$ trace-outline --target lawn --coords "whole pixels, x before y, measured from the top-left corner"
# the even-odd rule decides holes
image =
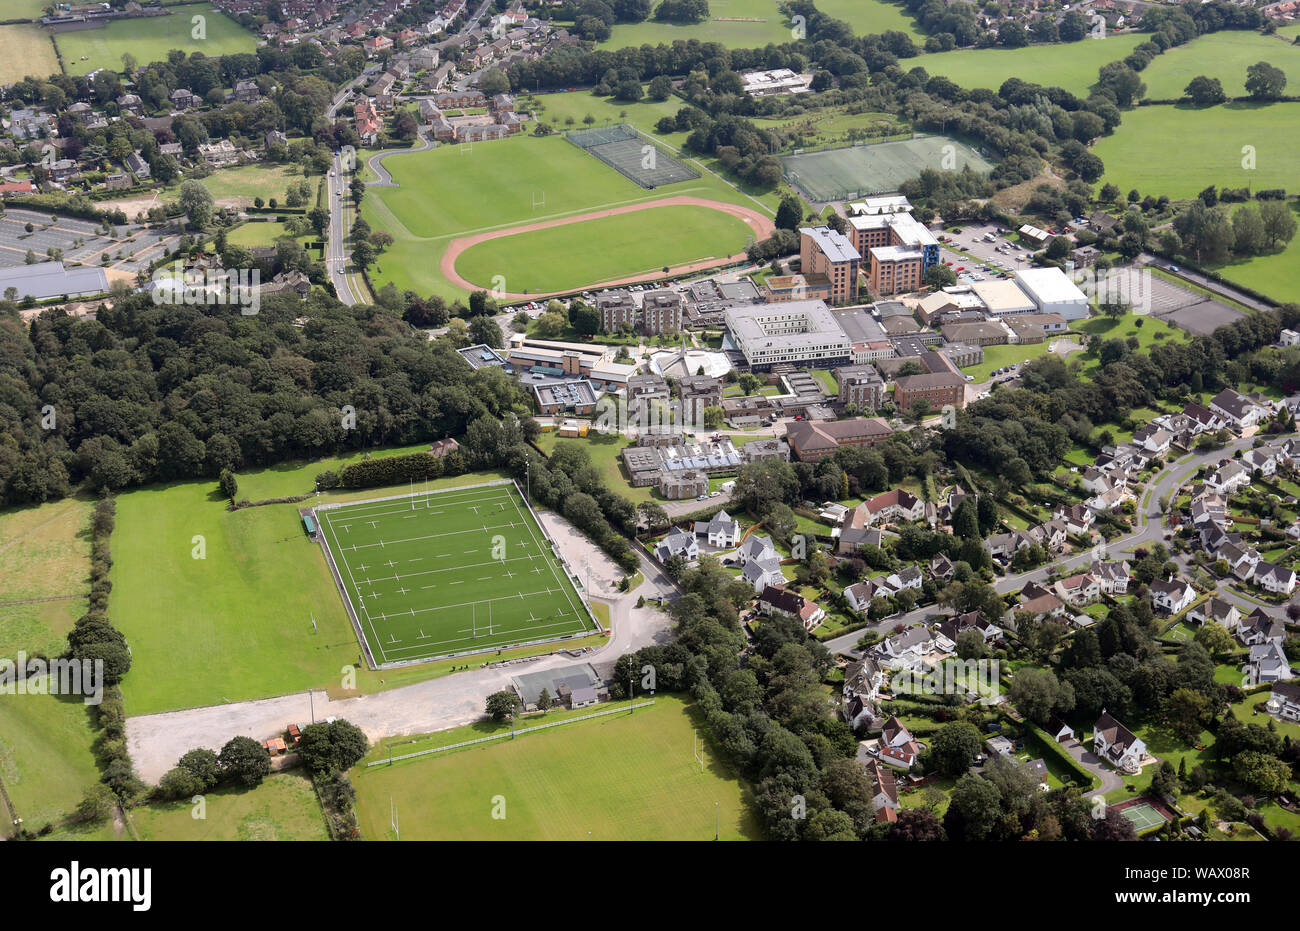
[[[674,116],[686,103],[673,95],[664,101],[653,101],[647,98],[634,103],[617,101],[612,97],[599,97],[585,91],[544,94],[523,98],[516,103],[519,110],[535,109],[539,121],[550,125],[558,131],[578,130],[593,125],[604,125],[608,123],[627,123],[679,149],[689,133],[656,134],[654,125],[664,116]],[[595,122],[588,124],[584,119],[590,115]]]
[[[352,769],[362,835],[369,839],[394,839],[391,814],[396,806],[402,840],[712,840],[717,819],[721,839],[757,839],[761,833],[748,801],[748,793],[716,751],[706,745],[703,772],[695,757],[695,729],[701,726],[699,716],[678,696],[658,695],[654,707],[573,723],[511,739],[384,766]],[[482,727],[458,728],[465,740],[482,735]]]
[[[243,224],[228,233],[227,240],[230,244],[247,248],[275,245],[276,241],[289,235],[284,223],[276,221],[274,222],[251,222]]]
[[[1280,251],[1274,253],[1236,260],[1228,264],[1212,268],[1227,279],[1268,295],[1280,301],[1292,300],[1300,289],[1300,234]],[[1288,204],[1294,212],[1300,215],[1300,203],[1293,201]]]
[[[1191,199],[1208,184],[1252,189],[1283,188],[1294,191],[1300,184],[1300,166],[1293,154],[1300,146],[1300,103],[1253,104],[1237,103],[1202,109],[1186,105],[1141,107],[1124,113],[1122,123],[1113,135],[1096,142],[1094,152],[1106,163],[1104,182],[1115,183],[1122,190],[1136,189],[1145,194]],[[1166,147],[1171,139],[1187,140],[1175,160],[1152,160],[1151,153]],[[1255,168],[1242,165],[1246,157],[1245,145],[1253,147]]]
[[[196,807],[186,800],[152,804],[132,809],[130,817],[142,840],[191,841],[327,841],[329,837],[322,811],[309,779],[299,770],[271,775],[257,788],[227,787],[204,794],[203,818],[194,817]]]
[[[441,276],[438,261],[452,237],[680,195],[688,195],[763,208],[711,174],[648,191],[560,137],[518,137],[473,147],[442,146],[425,153],[399,155],[386,161],[399,187],[372,189],[363,202],[362,214],[372,227],[390,232],[397,238],[370,274],[379,285],[392,280],[399,288],[438,293],[448,297],[464,296]],[[601,239],[599,250],[588,237],[581,245],[581,251],[592,259],[609,244]],[[630,274],[647,268],[639,253],[619,269]],[[511,289],[523,267],[513,260],[507,278]],[[591,224],[574,224],[562,235],[571,236]],[[671,237],[657,226],[642,235]],[[545,197],[545,207],[534,208],[534,199]]]
[[[1183,342],[1190,338],[1190,334],[1154,317],[1129,313],[1117,318],[1098,316],[1075,324],[1075,328],[1090,335],[1094,339],[1105,340],[1117,338],[1126,340],[1135,336],[1139,342],[1139,351],[1145,352],[1158,342],[1165,341]],[[1083,362],[1082,373],[1089,375],[1101,366],[1098,358],[1079,355]]]
[[[596,627],[545,535],[513,485],[501,484],[326,507],[316,512],[325,541],[339,570],[346,593],[376,661],[382,665],[464,654],[589,633]]]
[[[200,52],[209,57],[240,53],[253,53],[257,45],[256,36],[213,7],[187,7],[170,15],[114,21],[101,29],[62,33],[56,39],[69,74],[78,75],[103,68],[121,73],[123,54],[130,53],[140,65],[166,60],[169,50],[177,49],[187,53]]]
[[[703,23],[688,25],[655,22],[651,19],[641,23],[614,25],[609,39],[597,46],[604,51],[646,45],[671,44],[675,41],[698,40],[702,42],[718,42],[729,48],[761,48],[769,44],[781,44],[793,41],[792,29],[778,9],[779,0],[712,0],[709,4],[710,19]]]
[[[90,501],[72,498],[35,507],[0,512],[0,588],[0,603],[27,602],[0,607],[0,655],[11,655],[15,650],[43,651],[55,656],[66,647],[65,637],[76,618],[85,612],[89,586],[88,577]],[[57,601],[27,601],[45,598],[62,599]]]
[[[0,86],[20,82],[24,77],[31,76],[44,80],[61,72],[59,62],[49,35],[41,26],[28,24],[0,25],[0,48],[4,48],[4,53],[0,58]],[[6,10],[2,18],[16,18],[27,13]],[[34,15],[40,16],[39,8]]]
[[[95,735],[91,722],[93,711],[79,699],[67,699],[46,695],[23,695],[0,698],[0,777],[19,814],[29,829],[37,830],[49,822],[56,822],[71,815],[88,788],[99,780],[100,774],[91,748]]]
[[[491,288],[495,276],[503,277],[510,292],[549,292],[579,289],[587,285],[635,273],[652,272],[706,258],[723,258],[742,252],[753,233],[744,221],[724,212],[700,206],[667,206],[491,239],[469,248],[456,262],[457,272],[473,283]],[[602,245],[593,251],[593,242]]]
[[[634,442],[620,434],[603,434],[592,431],[586,439],[559,438],[555,432],[543,433],[538,437],[538,446],[550,456],[558,443],[578,444],[587,451],[592,463],[600,469],[607,484],[620,495],[636,504],[658,499],[651,486],[633,488],[622,467],[621,451]]]
[[[900,61],[900,66],[907,72],[919,65],[931,76],[942,75],[967,88],[981,87],[996,90],[1010,77],[1048,86],[1058,86],[1081,96],[1097,81],[1100,66],[1124,58],[1147,36],[1134,34],[1112,35],[1104,40],[1085,39],[1079,42],[1048,45],[1039,44],[1017,49],[964,49],[928,54]]]
[[[1226,30],[1201,36],[1191,42],[1171,49],[1156,57],[1140,75],[1147,86],[1146,99],[1174,99],[1183,96],[1185,87],[1194,78],[1201,75],[1218,78],[1229,97],[1244,96],[1247,68],[1263,59],[1287,73],[1289,87],[1300,83],[1300,48],[1253,31]]]
[[[282,207],[288,185],[305,179],[298,166],[271,164],[255,164],[217,170],[201,180],[211,193],[218,206],[232,205],[252,206],[255,198],[260,197],[266,202],[275,197]],[[180,183],[167,188],[163,196],[167,199],[179,199]],[[312,188],[313,198],[321,177],[316,176],[306,178]],[[312,200],[306,206],[310,208],[316,203]]]
[[[1040,343],[1020,345],[994,345],[984,347],[984,361],[980,364],[963,369],[963,374],[972,375],[976,383],[988,380],[994,371],[1014,363],[1036,359],[1047,353],[1052,340],[1046,340]]]

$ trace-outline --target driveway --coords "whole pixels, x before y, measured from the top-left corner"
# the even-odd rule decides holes
[[[1088,792],[1084,793],[1085,797],[1103,796],[1123,786],[1123,779],[1116,771],[1108,766],[1094,753],[1076,740],[1071,740],[1062,744],[1063,748],[1082,766],[1100,778],[1101,782],[1099,787]]]

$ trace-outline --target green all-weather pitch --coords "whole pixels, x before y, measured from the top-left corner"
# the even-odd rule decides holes
[[[429,493],[418,492],[407,495],[317,508],[314,512],[331,567],[368,656],[375,666],[414,662],[584,635],[597,627],[551,543],[513,482],[507,482]]]

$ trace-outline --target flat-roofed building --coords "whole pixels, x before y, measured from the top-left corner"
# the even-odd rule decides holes
[[[590,382],[583,380],[552,382],[532,386],[539,412],[545,415],[553,415],[561,413],[572,413],[580,415],[589,415],[594,412],[597,396],[596,391]]]
[[[595,305],[601,316],[601,327],[603,332],[614,333],[624,326],[631,327],[635,326],[637,309],[634,299],[629,291],[619,289],[602,291],[595,295]]]
[[[854,403],[860,408],[878,409],[885,399],[885,383],[878,370],[873,365],[852,365],[836,369],[835,374],[839,387],[838,399],[845,404]]]
[[[733,306],[725,311],[725,322],[735,344],[753,371],[766,371],[778,364],[809,365],[820,368],[829,368],[848,363],[850,359],[850,339],[823,300],[808,300],[769,305]]]
[[[910,411],[920,401],[927,401],[931,411],[938,411],[949,405],[959,408],[964,407],[965,383],[964,377],[950,372],[930,372],[924,374],[901,376],[895,380],[894,403],[900,411]]]
[[[1087,295],[1058,268],[1040,268],[1017,271],[1015,280],[1034,303],[1038,311],[1045,314],[1058,314],[1066,320],[1085,319],[1088,315],[1089,301]]]
[[[644,293],[641,311],[640,327],[642,334],[649,335],[670,334],[679,332],[682,327],[683,302],[681,294],[670,289],[662,289]]]
[[[923,283],[923,252],[917,248],[901,246],[885,246],[869,249],[869,287],[874,295],[886,296],[918,290]]]
[[[804,93],[809,91],[812,78],[812,73],[803,74],[797,73],[787,68],[747,72],[741,74],[745,93],[755,97]]]
[[[717,378],[701,375],[691,375],[679,379],[678,388],[683,420],[690,424],[702,424],[704,419],[704,410],[708,407],[721,407],[723,390],[721,381]]]
[[[989,314],[1001,316],[1036,312],[1037,308],[1030,296],[1012,279],[996,279],[988,281],[971,283],[970,289],[980,300]]]
[[[909,212],[900,211],[850,216],[847,221],[849,228],[849,238],[858,252],[865,255],[873,248],[887,246],[904,246],[922,250],[923,269],[939,262],[939,244],[932,232]]]
[[[800,229],[801,272],[806,275],[822,275],[829,279],[832,303],[853,303],[857,301],[861,255],[845,235],[827,227],[806,227]]]
[[[765,301],[769,303],[781,303],[799,300],[818,299],[828,301],[832,300],[830,279],[823,275],[813,274],[807,275],[797,274],[793,275],[769,277],[763,284],[762,291]]]

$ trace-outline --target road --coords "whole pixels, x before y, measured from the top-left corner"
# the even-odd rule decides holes
[[[1187,454],[1165,465],[1147,486],[1140,498],[1137,516],[1138,527],[1128,534],[1106,543],[1106,551],[1115,559],[1126,551],[1160,542],[1163,538],[1162,521],[1159,505],[1161,499],[1170,494],[1201,466],[1233,455],[1237,451],[1251,448],[1255,439],[1252,435],[1236,439],[1221,449]],[[900,625],[910,627],[925,622],[932,616],[941,616],[946,613],[936,604],[888,618],[824,643],[831,651],[858,658],[862,655],[856,648],[857,641],[869,630],[883,634]],[[1017,592],[1030,582],[1043,582],[1054,572],[1087,567],[1094,558],[1092,548],[1071,554],[1033,570],[1000,576],[993,581],[994,588],[1001,594]],[[1238,604],[1239,609],[1247,604],[1246,613],[1253,611],[1258,605],[1222,588],[1219,595]]]
[[[127,722],[127,741],[136,773],[153,785],[187,750],[202,747],[218,750],[233,736],[248,735],[260,741],[281,734],[289,723],[305,723],[333,716],[345,718],[360,727],[372,743],[393,736],[427,733],[472,723],[483,717],[485,696],[509,687],[512,674],[545,670],[578,662],[611,663],[624,654],[649,645],[666,643],[672,638],[670,615],[649,604],[656,598],[675,599],[678,589],[654,564],[639,554],[643,582],[629,593],[618,593],[614,586],[623,573],[558,516],[545,511],[540,515],[571,567],[582,576],[590,568],[592,599],[609,605],[612,636],[607,644],[579,658],[558,654],[523,663],[477,668],[373,694],[331,700],[323,691],[303,692],[262,700],[240,702],[130,718]],[[635,607],[639,596],[646,598],[646,606]]]

